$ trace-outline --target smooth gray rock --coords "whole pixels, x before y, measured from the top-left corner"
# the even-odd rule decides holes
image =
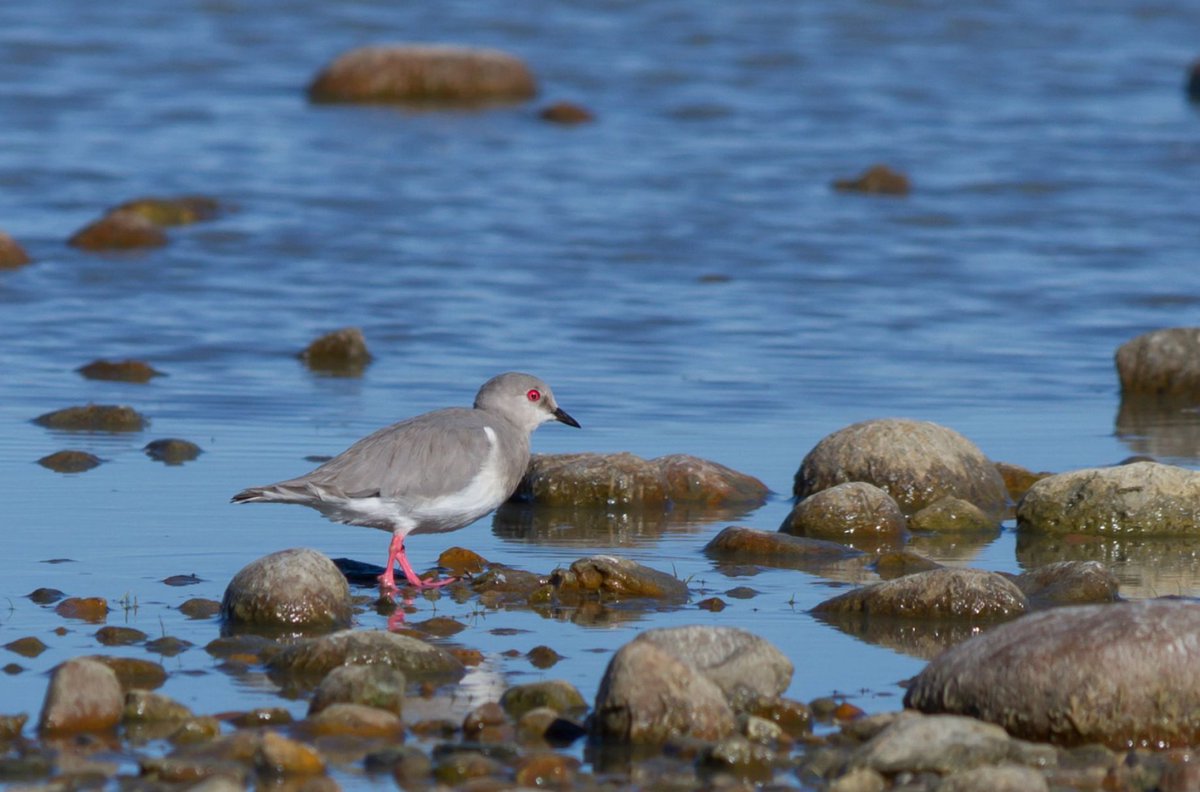
[[[906,534],[906,520],[898,504],[887,492],[872,484],[864,482],[847,482],[821,490],[797,502],[780,527],[782,533],[849,543],[866,540],[899,539]]]
[[[696,668],[719,687],[730,702],[779,697],[787,688],[793,675],[793,665],[785,655],[769,642],[750,632],[736,628],[698,625],[653,629],[641,633],[633,641],[649,643]]]
[[[986,765],[952,774],[944,778],[937,788],[937,792],[1037,792],[1048,792],[1049,786],[1043,773],[1029,767],[1011,763],[1003,763],[994,765]]]
[[[354,663],[335,667],[321,680],[310,702],[308,714],[313,715],[336,703],[351,703],[365,705],[389,711],[399,716],[402,712],[407,681],[403,672],[398,668],[385,664],[367,664]]]
[[[958,619],[981,620],[1011,618],[1024,613],[1028,608],[1027,598],[1014,583],[1000,574],[981,570],[941,567],[861,587],[818,604],[812,611],[823,615],[856,614],[914,619]]]
[[[855,751],[849,761],[849,767],[865,767],[886,775],[904,772],[932,772],[946,774],[1004,760],[1009,755],[1011,740],[1003,728],[971,718],[951,715],[927,716],[905,713]]]
[[[1113,747],[1188,744],[1200,733],[1200,602],[1162,599],[1125,603],[1063,607],[1032,614],[969,639],[938,656],[914,680],[905,698],[905,705],[926,712],[969,714],[999,725],[1021,738],[1070,745],[1099,741]]]
[[[99,732],[113,730],[121,719],[124,707],[124,694],[115,672],[102,662],[88,658],[75,658],[63,662],[54,669],[44,699],[38,725],[39,732],[46,737],[83,732]]]
[[[1155,462],[1137,462],[1113,467],[1083,469],[1051,476],[1034,483],[1018,505],[1016,512],[1018,532],[1057,534],[1070,533],[1103,536],[1147,536],[1200,535],[1200,472]]]
[[[934,423],[889,417],[857,423],[826,436],[807,454],[795,476],[794,495],[801,498],[848,481],[868,482],[887,491],[906,514],[912,514],[943,497],[949,495],[971,502],[990,515],[1000,517],[1007,509],[1008,499],[1004,481],[994,465],[974,443],[955,431]]]
[[[1119,347],[1115,355],[1115,362],[1123,394],[1135,394],[1168,396],[1200,394],[1200,327],[1178,327],[1157,330],[1138,336]]]
[[[348,626],[352,616],[350,592],[345,578],[331,560],[319,552],[306,548],[295,548],[277,552],[253,561],[238,572],[226,588],[221,607],[221,615],[228,625],[237,628],[287,629],[301,631],[332,630]]]
[[[346,630],[329,635],[303,641],[289,646],[270,658],[267,666],[275,673],[299,676],[323,676],[338,666],[346,664],[383,665],[398,669],[409,679],[456,680],[463,676],[464,669],[460,661],[446,650],[412,637],[379,630],[359,631]]]

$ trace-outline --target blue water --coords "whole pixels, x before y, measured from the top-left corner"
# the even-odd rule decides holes
[[[1045,471],[1106,464],[1147,448],[1168,448],[1167,462],[1197,464],[1194,415],[1156,416],[1134,433],[1114,431],[1120,399],[1111,357],[1119,344],[1148,329],[1197,323],[1196,212],[1200,167],[1200,112],[1182,92],[1200,21],[1195,3],[1042,3],[996,0],[958,9],[930,2],[695,4],[681,0],[417,4],[288,0],[99,4],[49,0],[0,6],[0,223],[37,261],[0,277],[0,477],[5,483],[0,643],[35,634],[52,648],[0,681],[0,711],[37,713],[48,669],[66,657],[100,651],[90,626],[65,621],[22,597],[40,585],[132,604],[108,620],[185,638],[199,646],[168,661],[168,692],[203,712],[279,703],[270,684],[225,678],[200,647],[217,633],[213,622],[186,622],[174,608],[189,596],[217,598],[241,565],[292,545],[381,563],[386,535],[332,524],[301,508],[230,506],[233,491],[307,471],[306,456],[335,453],[375,428],[426,409],[469,402],[480,382],[503,369],[529,370],[547,379],[584,430],[549,425],[535,435],[536,450],[697,454],[760,477],[780,496],[737,522],[773,530],[787,513],[792,476],[806,452],[826,434],[861,419],[901,415],[936,421],[970,436],[990,457]],[[698,596],[745,584],[761,593],[715,614],[691,608],[593,627],[440,602],[420,606],[469,621],[455,641],[483,650],[489,662],[472,680],[484,698],[506,680],[564,677],[592,697],[609,650],[643,628],[696,622],[745,626],[777,643],[798,667],[790,694],[803,700],[840,690],[869,711],[897,707],[898,681],[921,669],[923,659],[855,640],[809,618],[806,609],[869,571],[764,571],[748,579],[726,579],[699,550],[727,521],[644,530],[620,515],[593,538],[510,538],[487,519],[455,535],[415,538],[409,548],[419,569],[455,543],[495,560],[542,572],[595,552],[616,552],[691,579]],[[352,46],[397,40],[495,46],[526,59],[542,85],[536,102],[484,111],[423,112],[306,104],[303,88],[322,65]],[[166,249],[100,256],[65,246],[65,238],[110,206],[140,195],[214,195],[227,209],[216,221],[172,230]],[[135,436],[52,433],[28,422],[45,411],[87,402],[131,404],[152,420]],[[325,378],[305,370],[294,354],[323,331],[359,325],[376,359],[360,379]],[[1118,570],[1134,595],[1200,591],[1190,559],[1161,571],[1132,556]],[[878,161],[909,173],[915,190],[903,199],[835,193],[828,185]],[[168,374],[145,385],[87,381],[73,369],[96,358],[142,358]],[[982,546],[938,551],[951,562],[1017,572],[1012,532]],[[148,440],[187,437],[206,451],[195,463],[166,468],[141,454]],[[34,461],[61,448],[86,448],[107,461],[84,475],[55,475]],[[598,121],[569,129],[539,121],[538,107],[562,98],[588,106]],[[569,658],[546,672],[500,653],[543,643]],[[205,582],[185,588],[164,587],[162,578],[193,572]],[[489,630],[513,625],[532,632],[502,638]]]

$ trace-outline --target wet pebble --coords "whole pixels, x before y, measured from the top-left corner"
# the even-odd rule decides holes
[[[111,625],[107,625],[98,630],[94,635],[100,644],[107,646],[120,646],[141,643],[147,639],[148,635],[142,631],[134,628]]]
[[[523,61],[509,54],[496,50],[444,45],[391,45],[362,47],[342,54],[320,72],[308,88],[309,100],[316,102],[398,103],[475,103],[520,101],[531,98],[536,93],[536,84],[532,73]]]
[[[124,250],[161,247],[168,244],[168,237],[159,226],[137,213],[128,211],[112,211],[79,230],[68,239],[68,245],[89,251]]]
[[[1200,393],[1200,327],[1175,327],[1155,330],[1136,337],[1121,345],[1115,353],[1115,362],[1123,396],[1143,395],[1162,396],[1194,396]]]
[[[222,618],[235,627],[262,629],[288,629],[302,631],[330,630],[349,625],[352,614],[349,588],[345,578],[326,556],[308,548],[295,548],[274,553],[252,562],[240,570],[227,586],[222,602]]]
[[[705,546],[704,551],[709,556],[723,561],[754,562],[780,566],[818,566],[852,557],[862,553],[839,543],[740,526],[731,526],[724,529]]]
[[[172,636],[162,636],[162,637],[146,642],[145,647],[150,652],[167,657],[173,657],[185,651],[192,646],[191,642]]]
[[[165,669],[159,664],[146,659],[134,657],[119,657],[103,655],[94,655],[89,658],[105,665],[114,672],[123,689],[155,689],[162,686],[168,678]]]
[[[534,667],[543,670],[552,667],[564,657],[552,648],[544,645],[539,645],[530,650],[526,655],[527,658]]]
[[[105,664],[86,658],[75,658],[58,665],[52,673],[40,714],[38,729],[43,735],[58,735],[82,732],[111,731],[119,723],[124,707],[124,694],[116,674]]]
[[[55,613],[64,618],[76,619],[94,623],[103,622],[107,617],[109,610],[107,600],[101,597],[69,597],[59,602],[55,607]]]
[[[1136,602],[1054,608],[1002,625],[949,649],[928,665],[914,680],[905,697],[906,705],[927,712],[967,713],[1003,726],[1018,737],[1070,745],[1096,741],[1117,746],[1187,744],[1200,730],[1200,685],[1195,685],[1195,670],[1200,662],[1200,604],[1179,600],[1149,600]]]
[[[28,636],[14,640],[4,644],[4,648],[11,652],[27,658],[35,658],[48,648],[45,643],[35,636]]]
[[[386,738],[398,738],[403,732],[403,723],[395,713],[373,707],[360,704],[340,702],[330,704],[319,711],[310,715],[297,726],[305,733],[318,736],[323,735],[339,735],[363,738],[375,737]]]
[[[459,576],[470,574],[478,574],[482,572],[489,566],[489,562],[477,553],[462,547],[451,547],[441,553],[437,559],[438,566],[448,570],[454,575]]]
[[[800,499],[838,484],[853,481],[868,482],[888,492],[906,514],[911,514],[948,495],[963,499],[998,518],[1006,512],[1008,501],[1004,482],[995,467],[975,444],[954,430],[933,423],[906,419],[876,419],[851,425],[826,436],[807,454],[795,476],[794,495]]]
[[[43,414],[34,419],[34,423],[47,428],[63,431],[128,432],[142,431],[148,423],[147,419],[130,406],[121,406],[89,404],[82,406],[69,407]]]
[[[326,765],[321,756],[314,748],[273,731],[267,731],[263,735],[254,759],[254,764],[259,773],[272,777],[287,777],[316,775],[325,773]]]
[[[998,519],[989,516],[977,506],[960,498],[945,496],[917,511],[909,520],[909,527],[914,531],[953,533],[998,533],[1000,527]]]
[[[1200,472],[1155,462],[1137,462],[1111,467],[1076,470],[1044,478],[1032,486],[1017,506],[1017,528],[1020,533],[1045,534],[1078,534],[1104,536],[1157,535],[1200,535]]]
[[[37,460],[38,464],[50,470],[60,473],[81,473],[98,466],[103,462],[101,458],[89,452],[76,449],[66,449],[52,453]]]
[[[144,361],[132,359],[116,361],[97,359],[75,370],[87,379],[144,383],[163,374]]]
[[[559,598],[563,600],[573,600],[585,597],[602,596],[607,600],[627,598],[645,598],[678,602],[684,602],[689,595],[686,583],[668,574],[642,565],[630,559],[608,556],[593,556],[574,561],[568,569],[557,569],[550,576],[550,584]]]
[[[309,368],[315,371],[341,376],[360,376],[372,359],[361,329],[356,327],[347,327],[332,331],[314,340],[300,353],[300,357]]]
[[[52,588],[40,587],[26,595],[30,600],[36,604],[42,605],[51,604],[60,600],[66,595],[60,590]]]
[[[145,446],[143,450],[146,455],[152,459],[170,465],[179,465],[195,459],[202,453],[202,449],[196,444],[188,440],[177,438],[164,438],[152,441]]]
[[[365,705],[388,711],[398,715],[402,714],[407,681],[403,671],[389,665],[377,664],[349,664],[333,668],[319,683],[310,702],[308,713],[314,714],[336,703],[352,703]]]
[[[191,598],[181,603],[179,607],[180,612],[190,619],[198,620],[211,618],[219,614],[221,610],[221,603],[215,600],[204,598]]]
[[[573,788],[581,763],[574,757],[547,751],[528,753],[518,758],[514,765],[514,780],[516,784],[532,789],[568,789]]]
[[[912,188],[908,177],[884,164],[876,164],[869,167],[856,178],[839,179],[834,181],[832,185],[837,191],[856,192],[885,195],[907,195]]]

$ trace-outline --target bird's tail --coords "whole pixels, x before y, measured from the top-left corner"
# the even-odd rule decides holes
[[[303,499],[302,493],[295,488],[286,487],[277,484],[250,488],[240,491],[231,498],[232,503],[276,502],[291,502]]]

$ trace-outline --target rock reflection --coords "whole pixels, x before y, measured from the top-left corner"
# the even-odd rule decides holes
[[[1115,421],[1115,435],[1135,454],[1146,455],[1159,459],[1168,458],[1178,461],[1200,462],[1200,404],[1196,398],[1184,397],[1123,395]]]
[[[1098,561],[1109,567],[1119,580],[1121,595],[1127,598],[1146,598],[1171,595],[1192,595],[1200,590],[1200,547],[1192,537],[1102,537],[1071,534],[1058,536],[1019,534],[1016,545],[1016,559],[1023,569],[1030,570],[1056,561]]]
[[[494,515],[492,529],[495,537],[541,545],[599,547],[632,547],[656,542],[664,532],[696,533],[704,526],[714,522],[735,520],[754,510],[742,508],[705,508],[677,505],[672,509],[652,508],[611,508],[578,506],[560,507],[511,502],[500,507]]]
[[[944,650],[1003,622],[995,621],[978,622],[942,620],[924,621],[891,617],[873,617],[860,614],[848,614],[812,612],[815,618],[844,633],[867,643],[886,648],[920,659],[930,660]]]

